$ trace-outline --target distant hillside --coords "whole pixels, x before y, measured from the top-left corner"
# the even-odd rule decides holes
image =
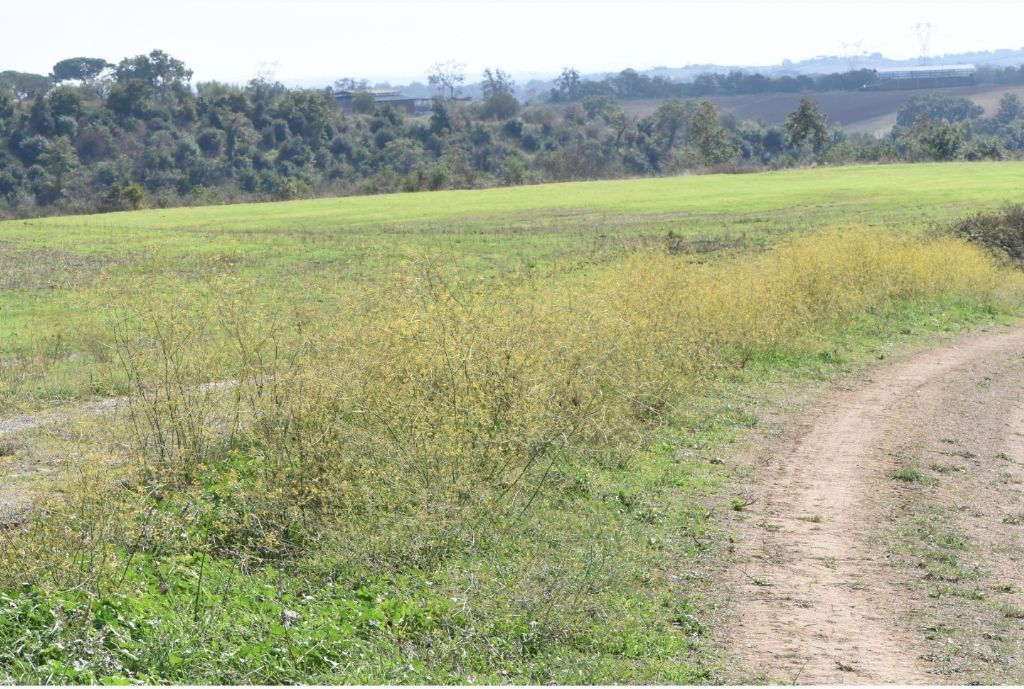
[[[895,59],[884,57],[880,52],[851,58],[843,56],[823,56],[797,61],[784,60],[781,64],[769,65],[723,65],[710,63],[692,64],[680,67],[658,66],[644,69],[636,68],[635,73],[652,78],[658,77],[675,82],[691,82],[701,75],[710,74],[726,74],[737,71],[749,74],[759,74],[770,78],[822,75],[847,72],[853,70],[872,70],[920,65],[920,59]],[[1000,68],[1024,65],[1024,48],[942,54],[928,59],[929,64],[951,64],[970,63]],[[535,101],[544,97],[556,84],[555,79],[532,79],[517,88],[517,96],[526,101]],[[585,81],[601,81],[620,72],[599,73],[581,73],[580,78]],[[418,82],[400,88],[411,95],[418,95],[430,88]],[[466,96],[478,96],[480,85],[472,84],[463,89]]]
[[[896,122],[897,111],[912,98],[926,92],[917,90],[901,91],[833,92],[814,94],[810,97],[827,116],[830,124],[841,125],[848,133],[863,132],[879,135],[888,132]],[[782,124],[789,113],[795,110],[804,94],[794,93],[772,93],[754,95],[709,97],[723,112],[730,113],[742,120],[759,120],[770,125]],[[1013,93],[1024,99],[1024,85],[980,85],[926,91],[952,97],[966,98],[982,107],[987,115],[993,115],[998,108],[1000,98],[1006,93]],[[623,101],[622,108],[633,116],[645,117],[653,115],[663,102],[657,99]]]
[[[675,80],[690,80],[704,73],[727,73],[735,70],[760,73],[769,76],[828,74],[856,69],[878,69],[917,65],[921,63],[918,58],[900,60],[887,58],[878,52],[868,55],[851,58],[843,56],[822,56],[794,62],[787,60],[775,65],[725,65],[709,64],[689,65],[677,68],[657,67],[637,71],[650,76],[659,76]],[[1024,48],[946,54],[929,58],[928,64],[950,64],[969,63],[999,66],[1015,66],[1024,63]],[[586,78],[603,78],[606,74],[586,75]]]

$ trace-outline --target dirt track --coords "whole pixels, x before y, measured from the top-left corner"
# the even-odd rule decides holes
[[[881,538],[906,485],[887,476],[910,455],[939,455],[940,444],[970,439],[977,468],[966,467],[981,478],[1003,449],[1020,448],[1024,419],[1024,329],[993,328],[989,332],[934,349],[872,371],[869,378],[824,401],[813,413],[760,449],[756,471],[758,488],[740,519],[734,582],[737,593],[728,632],[733,680],[761,677],[779,682],[808,684],[925,683],[964,682],[973,676],[944,672],[926,658],[934,658],[920,629],[909,622],[927,606],[908,584],[916,574],[891,565]],[[1020,542],[1006,543],[1008,527],[1000,526],[999,516],[1020,505],[1021,490],[1004,485],[988,490],[980,483],[947,484],[945,498],[986,505],[969,527],[992,560],[984,564],[995,573],[1020,572]],[[1024,461],[999,467],[1012,466],[1024,476]]]

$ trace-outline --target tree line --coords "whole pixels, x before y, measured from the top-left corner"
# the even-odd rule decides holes
[[[823,75],[806,75],[771,77],[760,74],[734,70],[727,73],[708,73],[699,75],[690,82],[675,81],[661,76],[649,76],[632,69],[627,69],[599,80],[585,80],[574,68],[564,68],[547,97],[552,102],[578,101],[590,96],[608,95],[621,100],[644,99],[687,98],[734,95],[752,95],[770,93],[792,93],[859,90],[878,82],[876,70],[866,69]]]
[[[565,67],[547,96],[550,102],[579,101],[589,96],[606,95],[622,100],[680,98],[696,98],[716,96],[752,95],[772,93],[807,93],[837,91],[856,91],[872,87],[880,81],[875,69],[861,69],[838,73],[773,77],[736,70],[725,73],[704,73],[687,82],[676,81],[660,76],[649,76],[632,69],[627,69],[599,80],[584,80],[577,70]],[[975,72],[975,82],[981,84],[1024,84],[1024,65],[1017,67],[982,66]]]
[[[898,124],[887,137],[851,136],[832,126],[811,99],[804,99],[783,125],[741,121],[706,100],[668,99],[651,116],[634,116],[622,108],[620,94],[594,93],[562,102],[523,106],[514,96],[515,83],[505,71],[489,68],[482,76],[484,98],[469,102],[454,98],[465,75],[448,65],[431,72],[439,92],[428,115],[412,116],[367,96],[345,113],[334,100],[331,89],[292,89],[262,78],[240,85],[192,81],[192,72],[183,62],[159,50],[111,64],[99,58],[71,58],[57,63],[46,78],[0,81],[0,214],[7,217],[225,202],[494,186],[553,181],[673,174],[692,169],[750,169],[866,161],[999,158],[1019,155],[1024,146],[1024,124],[1019,99],[1007,95],[995,116],[986,118],[970,100],[916,95],[900,113]]]

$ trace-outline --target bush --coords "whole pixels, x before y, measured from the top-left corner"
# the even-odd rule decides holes
[[[957,221],[951,228],[953,234],[964,238],[971,242],[979,244],[999,255],[1008,257],[1019,264],[1024,264],[1024,204],[1011,204],[996,212],[983,212]]]
[[[115,183],[110,189],[104,198],[104,209],[113,211],[122,210],[136,210],[144,207],[146,194],[144,189],[137,181],[125,184]]]

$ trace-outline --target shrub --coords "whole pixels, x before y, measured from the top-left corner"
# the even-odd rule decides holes
[[[996,212],[981,212],[955,222],[951,228],[953,234],[978,244],[1000,255],[1008,257],[1019,264],[1024,262],[1024,204],[1011,204]]]
[[[126,184],[118,183],[113,184],[104,198],[104,208],[107,210],[135,210],[144,207],[146,195],[145,190],[139,183],[135,182],[125,183]]]

